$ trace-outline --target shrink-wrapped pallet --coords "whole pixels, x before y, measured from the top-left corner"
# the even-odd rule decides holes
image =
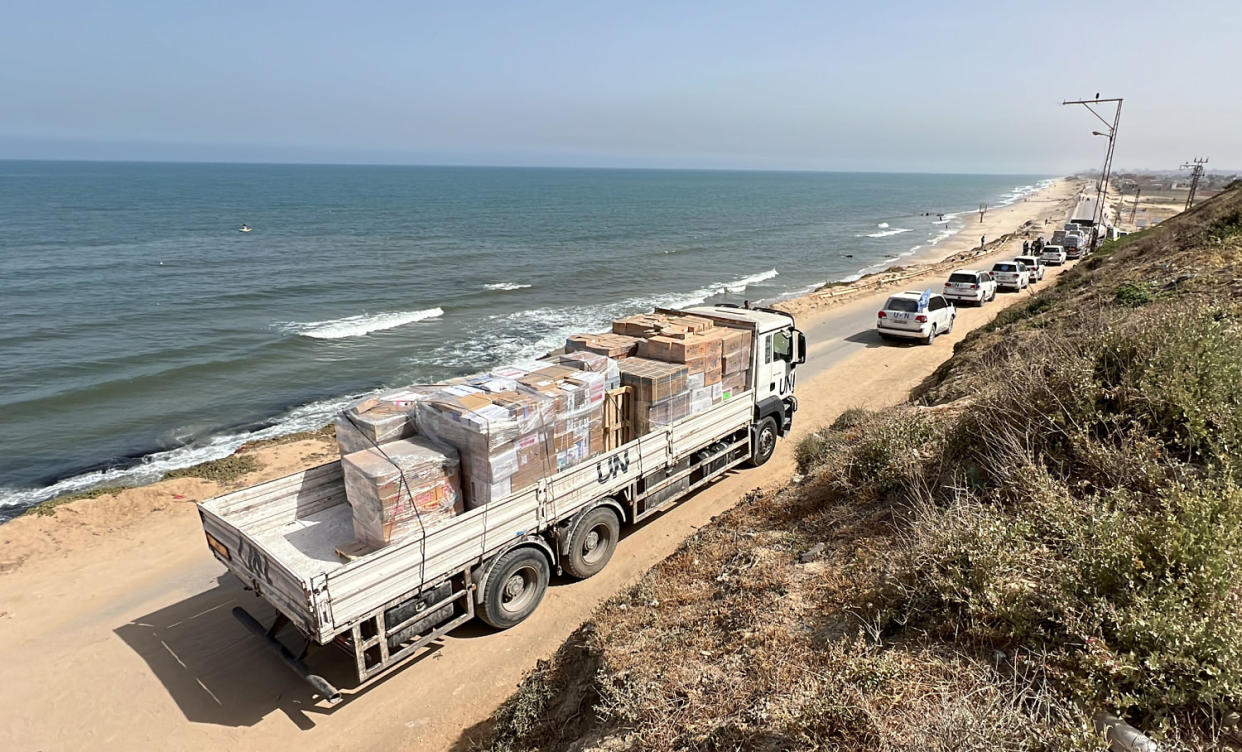
[[[569,353],[584,351],[594,353],[618,360],[632,356],[636,353],[640,339],[636,337],[613,333],[602,334],[576,334],[566,338],[565,351]]]
[[[723,390],[721,382],[712,385],[697,389],[690,389],[690,414],[697,414],[707,410],[723,401]]]
[[[462,495],[460,490],[458,453],[450,447],[437,446],[419,437],[389,442],[344,455],[341,462],[347,499],[352,511],[356,540],[364,548],[377,548],[432,528],[463,511]]]
[[[558,472],[574,466],[603,451],[603,419],[606,373],[599,371],[583,371],[572,367],[546,363],[538,369],[517,377],[520,389],[534,393],[552,401],[555,407],[552,424],[551,439]]]
[[[635,432],[640,436],[690,415],[691,405],[691,395],[689,391],[682,391],[659,401],[651,402],[639,400],[634,403],[634,410]]]
[[[616,360],[597,353],[583,351],[563,354],[556,356],[552,359],[553,363],[583,371],[600,373],[604,374],[604,386],[605,392],[620,387],[620,371]]]
[[[725,402],[732,399],[749,389],[749,385],[750,369],[724,376],[721,383],[722,389],[722,397]]]
[[[335,423],[336,439],[342,456],[381,444],[413,436],[416,432],[416,426],[411,420],[417,403],[435,391],[439,387],[412,386],[399,389],[393,389],[355,402],[342,411]]]
[[[555,407],[551,399],[519,389],[488,391],[478,386],[462,385],[442,389],[418,405],[416,413],[420,432],[436,441],[456,448],[460,455],[466,508],[475,508],[528,487],[555,470],[555,458],[550,444]]]

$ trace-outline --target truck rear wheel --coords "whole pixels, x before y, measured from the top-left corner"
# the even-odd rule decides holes
[[[606,507],[597,507],[586,514],[575,528],[568,545],[568,554],[562,561],[563,569],[572,576],[582,580],[600,572],[611,559],[619,538],[620,526],[617,516],[612,510]]]
[[[771,457],[774,452],[778,436],[778,431],[775,419],[770,416],[762,419],[756,426],[752,439],[752,453],[748,463],[751,467],[758,467],[766,463]]]
[[[506,554],[497,562],[487,580],[479,614],[484,622],[496,628],[505,629],[515,626],[529,616],[541,602],[550,578],[550,568],[547,560],[541,552],[531,548],[520,548]]]

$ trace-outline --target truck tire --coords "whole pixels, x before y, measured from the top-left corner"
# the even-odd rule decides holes
[[[547,588],[550,577],[550,567],[543,553],[532,548],[519,548],[504,555],[496,564],[488,577],[479,613],[480,618],[490,626],[500,629],[505,629],[515,626],[529,616],[539,604]]]
[[[588,512],[578,523],[569,541],[567,554],[562,560],[562,566],[565,572],[578,579],[585,579],[601,571],[608,563],[616,548],[620,533],[620,523],[614,511],[606,507],[598,507]]]
[[[752,441],[752,453],[747,464],[752,467],[759,467],[766,463],[771,457],[775,449],[778,436],[778,430],[776,420],[770,416],[762,419],[757,425]]]

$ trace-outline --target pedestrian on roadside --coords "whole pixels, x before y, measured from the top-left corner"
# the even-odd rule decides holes
[[[981,236],[981,239],[980,248],[984,248],[986,245],[986,236]]]
[[[1030,240],[1023,240],[1023,254],[1026,255],[1030,252]]]

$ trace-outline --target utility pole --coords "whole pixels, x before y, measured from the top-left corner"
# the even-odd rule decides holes
[[[1130,220],[1131,225],[1135,222],[1135,218],[1139,202],[1139,197],[1141,193],[1141,187],[1136,187],[1134,202],[1131,213]]]
[[[1094,252],[1097,246],[1100,226],[1103,222],[1105,210],[1104,206],[1107,196],[1115,143],[1123,100],[1122,98],[1110,98],[1100,99],[1098,92],[1093,100],[1081,100],[1063,101],[1062,105],[1082,105],[1108,128],[1107,132],[1092,131],[1092,135],[1104,136],[1108,138],[1108,146],[1100,180],[1097,186],[1097,198],[1092,223],[1097,226],[1092,235],[1090,250]],[[1112,125],[1091,106],[1105,103],[1115,103],[1115,113]]]
[[[988,203],[980,203],[979,208],[980,223],[984,222],[984,216],[988,208]]]
[[[1191,183],[1187,200],[1184,210],[1188,210],[1192,208],[1198,185],[1204,171],[1203,165],[1208,162],[1208,157],[1196,158],[1191,162],[1183,163],[1178,169],[1191,169]]]

